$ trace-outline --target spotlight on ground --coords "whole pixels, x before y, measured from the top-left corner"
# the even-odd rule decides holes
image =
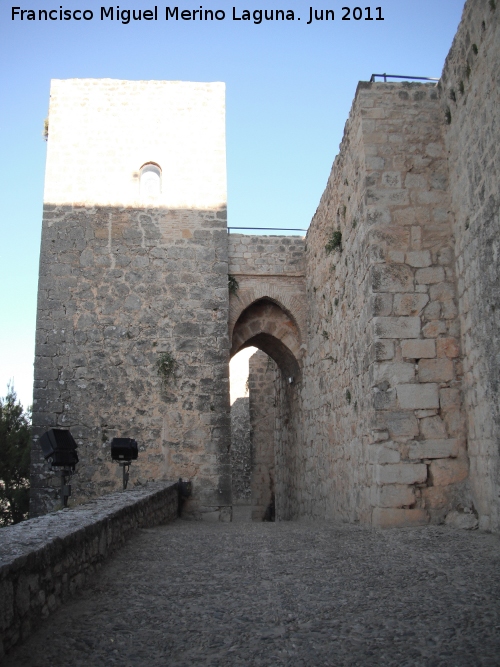
[[[49,430],[42,435],[39,440],[42,451],[45,458],[50,464],[52,468],[58,469],[57,472],[61,479],[61,496],[63,507],[67,507],[68,499],[71,494],[71,486],[69,482],[75,471],[75,467],[79,460],[77,453],[77,445],[69,430],[53,428]]]
[[[113,438],[111,442],[111,456],[113,461],[118,461],[121,468],[123,468],[123,489],[126,489],[129,478],[129,470],[132,460],[137,460],[138,456],[138,445],[136,440],[131,438]]]

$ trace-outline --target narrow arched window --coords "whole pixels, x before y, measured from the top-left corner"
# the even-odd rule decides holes
[[[147,163],[141,167],[140,174],[140,194],[144,197],[153,197],[161,194],[161,169],[157,164],[151,163]]]

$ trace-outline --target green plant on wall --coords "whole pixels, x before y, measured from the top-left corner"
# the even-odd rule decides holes
[[[234,295],[237,296],[237,293],[239,288],[239,284],[234,275],[228,274],[228,285],[229,293]]]
[[[329,254],[334,251],[339,250],[341,253],[342,247],[342,234],[340,230],[334,230],[332,234],[325,247],[327,254]]]
[[[175,376],[175,371],[177,367],[177,363],[173,355],[169,352],[164,352],[159,355],[155,365],[156,367],[157,374],[160,378],[163,387],[164,389]]]

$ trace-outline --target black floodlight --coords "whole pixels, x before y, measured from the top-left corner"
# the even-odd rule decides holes
[[[61,429],[51,429],[40,436],[40,443],[44,457],[50,463],[52,467],[61,467],[74,469],[79,460],[77,453],[77,445],[69,430]]]
[[[123,489],[126,489],[129,478],[129,468],[132,461],[138,459],[138,445],[136,440],[131,438],[113,438],[111,442],[111,456],[113,461],[118,461],[121,468],[123,468]]]
[[[113,438],[111,442],[111,452],[112,460],[119,461],[128,461],[137,460],[138,456],[138,445],[136,440],[131,438]]]
[[[57,473],[61,479],[61,496],[63,507],[67,507],[68,499],[71,494],[71,486],[69,482],[75,471],[75,466],[79,461],[77,453],[77,445],[69,430],[53,428],[44,433],[39,440],[43,455],[50,464],[52,468],[59,468]]]

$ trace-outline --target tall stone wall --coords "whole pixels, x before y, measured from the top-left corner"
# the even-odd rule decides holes
[[[310,472],[316,461],[305,461],[303,450],[303,437],[302,420],[303,416],[300,391],[301,383],[295,379],[291,384],[289,378],[281,368],[276,366],[274,384],[275,392],[275,512],[277,521],[295,520],[302,516],[313,516],[310,506],[305,506],[303,500],[311,490],[306,486],[309,481],[306,471]]]
[[[239,397],[233,403],[231,407],[231,469],[232,491],[232,505],[247,505],[251,504],[251,478],[252,472],[250,426],[249,397]]]
[[[273,520],[275,509],[275,480],[276,476],[274,432],[275,424],[275,383],[276,363],[262,351],[258,351],[249,359],[249,390],[250,412],[250,429],[252,453],[251,482],[252,520]]]
[[[70,428],[78,443],[80,462],[72,484],[74,503],[117,489],[121,482],[119,468],[110,461],[110,440],[115,436],[137,438],[140,458],[131,467],[131,485],[147,480],[186,477],[193,480],[194,494],[185,511],[197,516],[228,517],[231,505],[229,458],[230,430],[228,376],[229,342],[227,328],[228,315],[224,91],[223,84],[97,80],[52,81],[39,286],[33,415],[32,516],[54,509],[57,494],[47,465],[43,459],[36,439],[51,426]],[[146,163],[155,163],[161,170],[161,187],[152,194],[143,188],[140,169]],[[158,376],[157,364],[165,353],[176,362],[173,375]]]
[[[372,409],[370,392],[365,390],[369,385],[367,352],[372,346],[369,277],[370,263],[368,229],[365,219],[366,170],[361,109],[368,93],[363,88],[358,91],[345,131],[340,151],[306,238],[306,276],[308,319],[307,353],[304,361],[302,385],[299,389],[303,415],[284,413],[283,418],[291,431],[298,432],[301,444],[294,477],[296,492],[291,514],[353,521],[370,519],[369,486],[363,441],[370,429]],[[329,251],[325,248],[335,232],[341,232],[341,245]],[[281,381],[281,406],[284,399],[293,389]]]
[[[295,432],[303,428],[301,473],[297,479],[297,514],[374,523],[378,525],[404,525],[442,519],[453,505],[468,470],[460,395],[461,367],[458,347],[459,327],[456,302],[448,171],[443,136],[444,119],[435,85],[370,83],[359,85],[339,155],[307,236],[308,339],[301,391],[303,414],[295,419]],[[341,247],[333,248],[336,230],[342,234]]]
[[[499,454],[500,410],[498,397],[500,377],[500,275],[498,267],[500,252],[500,194],[499,190],[500,168],[500,4],[487,0],[469,0],[466,4],[460,26],[445,64],[440,84],[443,116],[447,118],[446,131],[446,144],[450,170],[451,203],[454,214],[455,257],[461,330],[461,345],[464,358],[464,398],[467,417],[468,452],[470,459],[470,485],[471,497],[478,512],[481,527],[498,531],[500,527],[500,467]]]

